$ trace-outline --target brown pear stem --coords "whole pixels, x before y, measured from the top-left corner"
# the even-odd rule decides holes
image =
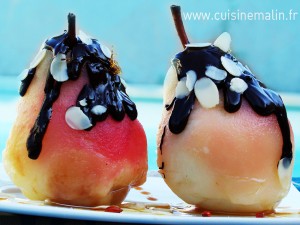
[[[75,45],[77,41],[76,36],[76,18],[75,14],[71,13],[69,13],[68,16],[68,37],[70,45]]]
[[[171,8],[171,10],[173,18],[178,35],[182,44],[183,48],[185,48],[185,45],[189,43],[188,37],[187,37],[183,23],[181,15],[181,10],[180,6],[173,5],[169,8]]]

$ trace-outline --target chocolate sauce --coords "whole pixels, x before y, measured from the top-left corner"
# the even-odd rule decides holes
[[[166,130],[166,126],[164,126],[163,131],[160,142],[159,148],[161,152],[162,155],[162,147],[165,135]]]
[[[163,163],[162,161],[161,166],[159,166],[159,169],[164,169],[164,165],[165,167],[164,162]]]
[[[41,109],[37,118],[33,126],[27,139],[27,143],[26,144],[28,152],[28,157],[32,159],[37,159],[39,155],[42,148],[42,141],[51,118],[52,112],[52,106],[55,101],[58,97],[60,92],[61,84],[61,82],[58,82],[54,80],[51,74],[48,75],[47,84],[47,88],[45,88],[45,95],[43,103]]]
[[[167,111],[171,109],[173,106],[175,102],[176,98],[174,98],[170,104],[166,104],[165,107]]]
[[[72,42],[69,40],[67,31],[61,35],[48,39],[45,43],[44,49],[52,51],[55,57],[58,53],[66,54],[67,62],[67,72],[69,80],[76,80],[80,75],[81,71],[84,66],[87,68],[89,83],[83,87],[77,98],[76,104],[89,119],[93,127],[99,121],[104,121],[109,114],[117,121],[122,121],[126,113],[131,120],[137,119],[137,112],[136,107],[127,94],[119,76],[120,69],[112,58],[108,58],[102,51],[100,43],[95,39],[91,39],[91,43],[86,44],[78,37]],[[44,88],[45,96],[41,109],[33,127],[30,132],[27,142],[28,157],[32,159],[37,159],[42,149],[42,141],[51,118],[53,104],[59,96],[61,86],[62,82],[56,81],[50,71]],[[20,95],[24,96],[35,74],[36,68],[30,68],[27,77],[21,81]],[[106,112],[100,115],[95,115],[92,111],[93,107],[99,105],[106,108]],[[83,99],[87,103],[83,105],[80,103]]]
[[[166,131],[166,126],[164,126],[163,131],[161,137],[160,143],[159,146],[160,152],[162,155],[162,148],[163,144]],[[163,163],[162,161],[161,166],[159,166],[159,169],[164,169],[164,161]],[[168,107],[172,106],[175,101],[173,100],[171,104],[169,105],[164,106],[168,109]]]
[[[227,77],[223,80],[219,81],[210,78],[224,94],[224,107],[227,112],[234,113],[240,109],[243,98],[247,101],[255,112],[262,116],[268,116],[275,113],[283,138],[283,143],[281,159],[285,159],[284,164],[285,168],[289,166],[293,157],[291,140],[290,135],[290,130],[285,107],[281,98],[278,94],[268,88],[261,82],[246,68],[240,64],[236,58],[230,54],[224,52],[217,47],[213,46],[209,46],[207,47],[187,47],[184,51],[177,54],[172,62],[175,69],[176,69],[178,81],[184,77],[189,70],[195,71],[197,75],[197,81],[201,78],[206,77],[205,73],[207,65],[212,66],[222,70],[225,70],[220,59],[224,56],[239,64],[243,69],[242,74],[238,77],[247,83],[248,87],[243,93],[238,93],[234,91],[230,90],[230,82],[235,76],[228,73]],[[171,104],[165,106],[167,111],[173,108],[169,121],[169,128],[172,133],[177,134],[181,133],[186,126],[189,117],[192,111],[195,99],[195,94],[193,89],[188,95],[180,99],[174,98]]]
[[[193,92],[189,92],[191,93],[187,96],[183,98],[179,99],[176,98],[175,102],[174,100],[174,105],[172,113],[169,120],[169,128],[173,134],[180,134],[185,127],[188,121],[189,116],[193,108],[194,103],[195,99],[195,93]]]

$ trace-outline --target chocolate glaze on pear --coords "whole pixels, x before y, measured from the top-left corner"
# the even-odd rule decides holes
[[[69,31],[45,41],[34,59],[30,64],[29,69],[24,70],[20,93],[23,97],[19,99],[16,119],[12,127],[3,155],[3,165],[9,177],[28,199],[42,201],[48,201],[68,205],[85,206],[114,205],[121,204],[131,188],[141,185],[145,182],[147,171],[147,142],[144,130],[137,118],[136,107],[126,94],[125,83],[119,75],[120,70],[113,58],[113,54],[108,47],[80,31],[75,36],[75,15],[69,14]]]
[[[194,71],[196,75],[196,82],[204,78],[209,78],[217,86],[218,90],[223,92],[224,96],[224,107],[227,112],[233,113],[239,110],[244,97],[255,112],[262,116],[268,116],[275,113],[283,138],[283,142],[281,158],[284,169],[290,166],[293,156],[290,130],[285,106],[280,96],[276,93],[268,88],[260,81],[256,78],[248,68],[242,65],[234,56],[215,45],[207,44],[200,46],[190,45],[181,19],[180,6],[171,6],[171,8],[177,31],[183,46],[186,47],[184,51],[177,54],[172,61],[172,65],[176,70],[178,82],[187,78],[189,71]],[[171,103],[164,106],[168,110],[172,110],[168,125],[171,132],[175,134],[179,134],[184,130],[193,107],[197,90],[193,89],[184,96],[175,97]],[[210,76],[212,69],[219,71],[226,71],[228,75],[219,79]],[[237,81],[247,86],[246,90],[242,92],[233,89],[232,81]],[[161,142],[164,142],[162,136]],[[163,147],[161,143],[159,148]]]
[[[42,141],[51,118],[53,104],[59,96],[60,90],[62,83],[68,80],[77,80],[84,65],[87,69],[89,78],[89,83],[84,86],[77,99],[76,106],[70,114],[74,113],[81,114],[84,118],[86,122],[82,127],[77,127],[74,129],[90,130],[99,121],[104,121],[110,114],[116,121],[121,121],[124,117],[126,113],[132,121],[137,118],[137,111],[135,105],[126,93],[125,87],[118,75],[120,69],[109,50],[95,39],[88,38],[84,34],[76,38],[75,29],[75,14],[68,14],[69,30],[61,35],[47,40],[41,50],[37,59],[32,68],[29,69],[25,77],[21,82],[19,94],[24,96],[35,74],[36,68],[43,57],[46,50],[52,51],[54,56],[57,60],[54,59],[51,65],[52,71],[50,69],[44,90],[45,96],[40,112],[30,132],[27,142],[28,157],[34,160],[38,158],[42,149]],[[66,66],[65,71],[55,71],[55,66]],[[76,118],[69,118],[71,120]]]
[[[180,7],[172,6],[171,8],[178,34],[185,49],[174,56],[165,78],[163,92],[163,102],[164,106],[157,136],[157,164],[166,184],[170,187],[173,192],[186,202],[204,210],[211,210],[215,212],[240,213],[272,212],[279,203],[287,194],[290,188],[294,159],[294,141],[293,132],[288,120],[286,110],[281,97],[258,80],[251,71],[233,56],[230,49],[231,38],[229,34],[224,32],[212,43],[190,43],[184,29],[180,13]]]

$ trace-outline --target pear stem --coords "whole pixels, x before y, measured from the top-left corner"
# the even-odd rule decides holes
[[[71,13],[69,13],[68,16],[68,36],[69,42],[71,45],[75,45],[77,41],[76,36],[76,18],[75,14]]]
[[[169,8],[171,8],[171,10],[173,18],[178,35],[182,44],[183,48],[185,48],[185,45],[189,43],[188,37],[187,37],[183,23],[181,15],[181,10],[180,6],[173,5]]]

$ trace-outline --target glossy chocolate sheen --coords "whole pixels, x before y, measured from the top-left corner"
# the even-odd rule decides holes
[[[182,52],[178,53],[172,61],[172,63],[177,73],[178,81],[185,77],[187,72],[191,70],[195,71],[197,75],[197,80],[206,77],[205,73],[207,66],[212,66],[225,71],[221,61],[221,57],[224,56],[239,64],[243,70],[238,77],[247,83],[248,87],[243,93],[238,93],[234,91],[230,90],[230,81],[235,77],[229,73],[224,80],[218,81],[210,78],[218,87],[219,91],[223,91],[224,95],[224,107],[227,112],[234,113],[240,109],[243,98],[247,101],[255,112],[262,116],[268,116],[272,114],[275,114],[282,133],[283,143],[281,159],[286,158],[288,163],[284,166],[289,166],[293,157],[292,147],[289,124],[285,107],[281,98],[278,94],[268,88],[261,82],[246,68],[239,63],[235,57],[230,54],[224,52],[214,45],[206,47],[188,47]],[[165,106],[166,110],[173,109],[169,121],[169,128],[172,133],[177,134],[181,133],[184,129],[187,123],[189,116],[192,111],[195,99],[195,94],[193,89],[188,95],[180,99],[175,97],[171,103]]]
[[[87,44],[82,42],[77,36],[77,43],[70,45],[67,32],[59,36],[48,39],[45,43],[44,49],[51,50],[55,56],[59,53],[65,54],[67,58],[67,72],[69,80],[75,80],[80,76],[82,67],[86,66],[88,72],[89,82],[86,84],[78,95],[76,104],[89,119],[93,127],[99,121],[103,121],[110,114],[116,121],[121,121],[127,114],[131,120],[137,119],[137,112],[136,107],[127,94],[119,76],[120,69],[112,59],[107,57],[102,51],[100,43],[96,39],[91,39],[91,43]],[[27,140],[28,157],[32,159],[37,159],[42,149],[42,141],[51,118],[53,104],[59,96],[61,85],[62,83],[55,80],[50,72],[49,72],[44,90],[45,96],[41,109]],[[20,90],[20,95],[24,97],[36,72],[36,68],[30,68],[26,78],[22,80]],[[100,105],[106,108],[106,112],[100,115],[96,115],[92,113],[92,108],[97,105]],[[83,107],[79,102],[84,99],[86,103]],[[85,130],[93,129],[91,127]]]

